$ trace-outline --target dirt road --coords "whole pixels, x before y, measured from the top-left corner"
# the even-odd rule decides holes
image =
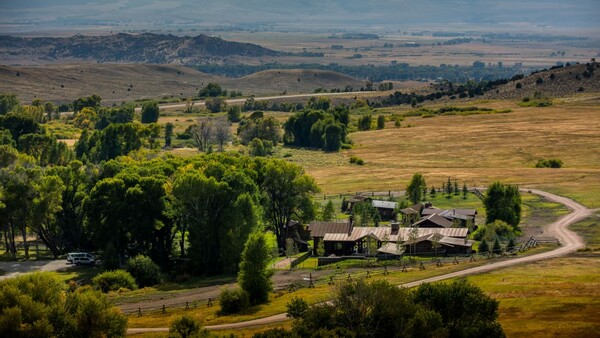
[[[520,189],[523,191],[528,191],[564,205],[569,208],[572,212],[562,217],[545,227],[545,233],[555,236],[560,242],[561,246],[554,250],[534,255],[502,261],[451,273],[404,284],[399,286],[409,288],[417,286],[421,284],[439,281],[447,279],[482,273],[519,264],[527,263],[536,261],[558,257],[566,254],[571,253],[584,246],[582,239],[576,234],[568,229],[569,225],[574,223],[591,215],[592,210],[588,209],[582,205],[568,198],[556,195],[543,191],[531,189]],[[280,322],[287,320],[286,313],[276,315],[263,318],[236,323],[206,326],[206,328],[212,330],[233,329],[256,326]],[[168,328],[133,328],[128,330],[128,334],[142,333],[147,332],[163,332],[168,331]]]
[[[66,259],[62,259],[58,260],[52,260],[30,261],[4,262],[0,262],[0,270],[5,271],[5,275],[0,276],[0,280],[7,278],[13,277],[19,274],[24,273],[36,271],[55,271],[68,268],[73,265],[67,263]]]

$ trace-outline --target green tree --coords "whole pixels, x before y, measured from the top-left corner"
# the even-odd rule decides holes
[[[419,203],[423,198],[423,190],[425,189],[426,185],[424,177],[419,173],[415,173],[413,176],[406,189],[406,195],[408,199],[414,204]]]
[[[174,125],[170,122],[165,125],[165,138],[164,136],[165,143],[165,147],[169,148],[171,145],[172,140]]]
[[[478,251],[480,254],[489,252],[489,246],[485,238],[484,238],[479,245]]]
[[[454,187],[453,189],[454,195],[459,195],[460,193],[459,187],[456,178],[454,181]]]
[[[208,110],[213,113],[217,113],[222,111],[226,108],[227,104],[225,100],[219,97],[216,97],[208,99],[205,101],[205,105]]]
[[[184,315],[172,321],[169,331],[168,338],[195,338],[210,337],[208,330],[202,328],[198,320],[189,315]]]
[[[268,269],[268,264],[270,260],[270,252],[263,234],[256,232],[249,236],[242,254],[242,259],[240,265],[240,271],[238,275],[238,282],[241,288],[248,293],[251,306],[252,305],[262,304],[268,301],[268,295],[272,288],[272,280],[271,282],[272,271]]]
[[[219,84],[213,83],[208,83],[205,87],[200,90],[199,93],[198,97],[201,98],[212,97],[216,97],[220,96],[225,95],[224,92]]]
[[[62,197],[66,188],[61,179],[57,176],[43,176],[40,182],[36,182],[35,187],[37,194],[33,201],[31,212],[31,226],[46,246],[52,253],[54,258],[57,258],[60,253],[59,244],[61,240],[62,230],[55,221],[57,215],[62,209]],[[39,259],[39,250],[36,251]]]
[[[236,105],[233,105],[229,107],[227,111],[227,117],[229,121],[233,123],[235,122],[239,122],[241,118],[241,110],[240,106]]]
[[[430,192],[430,196],[431,198],[435,198],[437,192],[436,191],[435,187],[432,186]]]
[[[14,94],[9,94],[1,93],[0,96],[0,115],[4,115],[10,113],[13,109],[15,107],[19,104],[19,100],[18,100],[16,95]]]
[[[58,278],[55,274],[46,272],[36,272],[22,275],[0,281],[0,333],[6,337],[125,337],[127,325],[127,317],[116,308],[100,293],[92,290],[88,287],[81,287],[74,290],[67,290],[66,284]]]
[[[468,190],[466,184],[467,183],[464,183],[462,189],[462,191],[463,199],[467,199],[468,194]]]
[[[414,292],[415,302],[441,315],[442,319],[443,325],[447,331],[449,337],[505,337],[504,333],[498,321],[498,301],[486,295],[481,289],[465,280],[459,280],[452,283],[423,284]]]
[[[369,114],[370,115],[366,115],[359,118],[358,123],[358,130],[361,131],[367,131],[371,129],[372,121],[372,116]]]
[[[446,198],[450,199],[453,192],[453,185],[452,185],[450,177],[448,177],[448,179],[445,188],[446,186]]]
[[[497,236],[494,240],[492,250],[492,252],[496,254],[500,254],[502,251],[502,249],[499,238]]]
[[[335,220],[336,217],[335,208],[331,199],[322,207],[321,216],[321,220],[324,221],[331,221]]]
[[[78,112],[82,110],[83,108],[87,107],[97,109],[95,108],[100,108],[101,98],[100,96],[96,95],[91,95],[93,96],[83,97],[79,98],[72,103],[73,110],[74,112]]]
[[[315,211],[315,206],[312,200],[312,195],[320,191],[313,178],[306,175],[301,167],[283,160],[275,159],[267,162],[263,170],[264,179],[261,185],[263,193],[263,205],[266,223],[275,234],[277,239],[278,247],[282,253],[285,249],[285,240],[288,236],[288,229],[287,225],[294,215],[300,221],[309,221],[314,219]]]
[[[381,115],[379,115],[377,119],[377,129],[384,129],[385,127],[385,116]]]
[[[137,255],[126,262],[125,268],[135,279],[139,287],[142,288],[147,286],[151,286],[159,284],[161,280],[161,273],[160,268],[157,264],[153,262],[151,258],[143,255]]]
[[[496,220],[501,220],[511,225],[515,231],[519,230],[518,226],[521,218],[521,197],[518,188],[512,185],[505,185],[499,182],[496,182],[488,187],[484,201],[484,205],[486,209],[486,223],[492,223]]]
[[[141,121],[143,124],[150,123],[154,123],[158,122],[160,111],[159,107],[157,102],[154,101],[150,101],[145,103],[142,105],[141,117]]]

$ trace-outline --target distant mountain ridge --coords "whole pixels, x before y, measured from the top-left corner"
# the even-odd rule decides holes
[[[93,61],[100,63],[141,63],[164,64],[201,64],[210,61],[214,62],[230,56],[256,57],[269,56],[277,56],[282,53],[254,44],[228,41],[222,39],[201,34],[193,37],[187,36],[182,37],[178,36],[147,33],[137,35],[122,33],[117,34],[98,36],[76,35],[64,38],[36,37],[28,38],[9,36],[0,36],[0,63],[15,63],[8,61],[23,58],[51,62],[59,60],[68,60]]]

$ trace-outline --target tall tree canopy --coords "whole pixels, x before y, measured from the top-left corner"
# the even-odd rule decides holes
[[[486,209],[486,223],[492,223],[497,220],[500,220],[505,222],[512,226],[515,230],[519,230],[518,226],[521,218],[521,197],[517,186],[510,185],[506,185],[499,182],[496,182],[488,187],[484,201],[484,205]]]
[[[263,170],[264,179],[261,186],[263,193],[263,203],[265,214],[265,218],[269,227],[275,234],[277,238],[278,247],[282,253],[285,248],[285,241],[288,236],[288,229],[287,224],[291,221],[293,217],[300,221],[309,221],[315,218],[316,207],[312,199],[312,194],[319,192],[319,189],[313,178],[304,174],[304,170],[300,167],[296,165],[283,160],[276,159],[267,162]]]

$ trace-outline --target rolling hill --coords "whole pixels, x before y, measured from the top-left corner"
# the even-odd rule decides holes
[[[229,78],[205,74],[194,69],[178,65],[97,64],[71,64],[69,65],[55,65],[18,67],[0,66],[0,92],[17,94],[21,101],[28,102],[36,98],[40,98],[58,103],[70,102],[80,97],[98,94],[103,98],[103,103],[118,103],[147,98],[161,99],[166,98],[186,98],[195,96],[201,88],[211,81],[221,85],[224,89],[240,91],[245,95],[258,95],[310,93],[319,88],[329,89],[351,87],[358,89],[364,85],[364,81],[333,72],[316,70],[275,70],[259,72],[242,78]]]
[[[185,64],[200,64],[208,62],[218,62],[232,56],[252,57],[277,56],[279,52],[253,44],[227,41],[216,37],[212,37],[202,34],[191,37],[147,33],[135,35],[131,34],[119,33],[119,34],[95,36],[91,35],[77,35],[62,38],[46,37],[28,37],[0,36],[0,62],[9,65],[25,64],[86,62],[111,63]]]

